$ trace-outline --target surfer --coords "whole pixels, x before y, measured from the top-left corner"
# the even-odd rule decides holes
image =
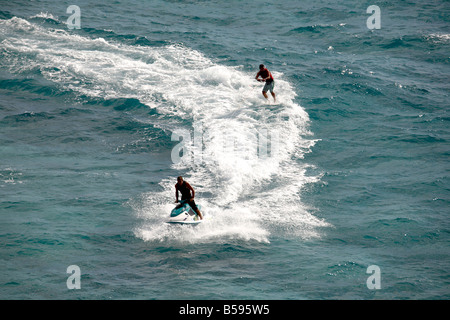
[[[176,193],[175,191],[176,196],[176,200],[175,203],[178,203],[178,192],[181,192],[181,200],[187,200],[187,202],[191,207],[198,215],[201,220],[204,218],[196,205],[194,200],[195,192],[194,190],[188,182],[183,180],[183,179],[180,175],[177,179],[177,183],[175,185]],[[191,193],[192,190],[192,195]]]
[[[270,71],[262,64],[259,66],[260,70],[255,77],[255,79],[261,82],[265,82],[265,84],[262,93],[265,98],[268,99],[268,97],[267,92],[270,91],[274,99],[275,102],[276,100],[275,93],[273,92],[274,88],[275,82],[273,77]],[[261,79],[258,78],[261,77]]]

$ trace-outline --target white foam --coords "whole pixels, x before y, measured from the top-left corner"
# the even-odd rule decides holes
[[[450,41],[450,34],[440,33],[441,34],[435,33],[433,33],[429,35],[425,38],[429,39],[434,42],[438,42],[447,43]]]
[[[328,224],[314,217],[300,200],[300,190],[307,183],[314,183],[318,178],[305,176],[306,165],[300,159],[315,143],[308,129],[309,117],[303,108],[295,102],[296,94],[289,82],[285,80],[283,74],[274,72],[278,105],[266,104],[261,94],[261,85],[255,82],[254,74],[216,63],[199,52],[181,45],[171,45],[160,47],[131,46],[98,38],[87,38],[62,29],[46,29],[19,18],[0,20],[0,33],[2,37],[2,52],[6,52],[1,64],[14,73],[25,73],[38,69],[46,79],[53,81],[65,89],[94,98],[135,98],[158,112],[171,116],[152,124],[173,131],[180,128],[189,130],[200,129],[203,139],[200,149],[188,145],[188,154],[202,153],[201,163],[183,162],[172,165],[181,172],[188,172],[186,178],[196,189],[198,202],[205,207],[211,219],[194,228],[175,229],[163,223],[173,205],[175,176],[161,182],[163,190],[140,199],[141,204],[132,206],[144,223],[136,229],[136,234],[146,240],[161,241],[173,238],[183,241],[201,241],[214,239],[235,238],[247,240],[268,241],[272,227],[300,237],[318,236],[316,228]],[[264,135],[270,140],[270,156],[262,157],[257,153],[259,140]],[[192,127],[185,127],[177,119],[182,119],[184,123],[192,123]],[[202,198],[202,193],[212,195]]]
[[[47,19],[52,20],[56,22],[58,22],[59,21],[57,15],[56,17],[47,11],[48,12],[41,12],[38,14],[31,16],[30,15],[30,19],[37,18]]]

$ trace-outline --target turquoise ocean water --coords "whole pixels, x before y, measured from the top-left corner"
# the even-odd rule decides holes
[[[0,223],[1,299],[446,299],[450,298],[449,203],[449,155],[450,5],[448,1],[207,1],[120,0],[111,2],[5,1],[0,8]],[[165,223],[174,201],[174,183],[180,174],[196,189],[196,202],[203,206],[207,220],[196,227],[172,226]],[[278,103],[266,103],[261,94],[262,84],[253,80],[261,62],[273,72]],[[79,266],[81,289],[68,289],[68,266]],[[381,29],[368,29],[369,5],[379,6]],[[80,8],[80,29],[70,29],[68,8],[72,3]],[[379,267],[378,289],[368,288],[369,266]]]

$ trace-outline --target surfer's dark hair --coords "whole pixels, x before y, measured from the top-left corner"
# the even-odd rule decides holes
[[[260,64],[259,67],[260,68],[264,68],[264,64]]]

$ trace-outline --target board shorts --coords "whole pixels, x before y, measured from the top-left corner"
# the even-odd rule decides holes
[[[188,200],[187,202],[191,208],[195,211],[199,210],[198,209],[197,205],[196,205],[194,200]],[[184,200],[186,199],[181,199]]]
[[[271,82],[266,82],[263,89],[263,92],[268,92],[269,90],[273,93],[275,82],[273,79]]]

